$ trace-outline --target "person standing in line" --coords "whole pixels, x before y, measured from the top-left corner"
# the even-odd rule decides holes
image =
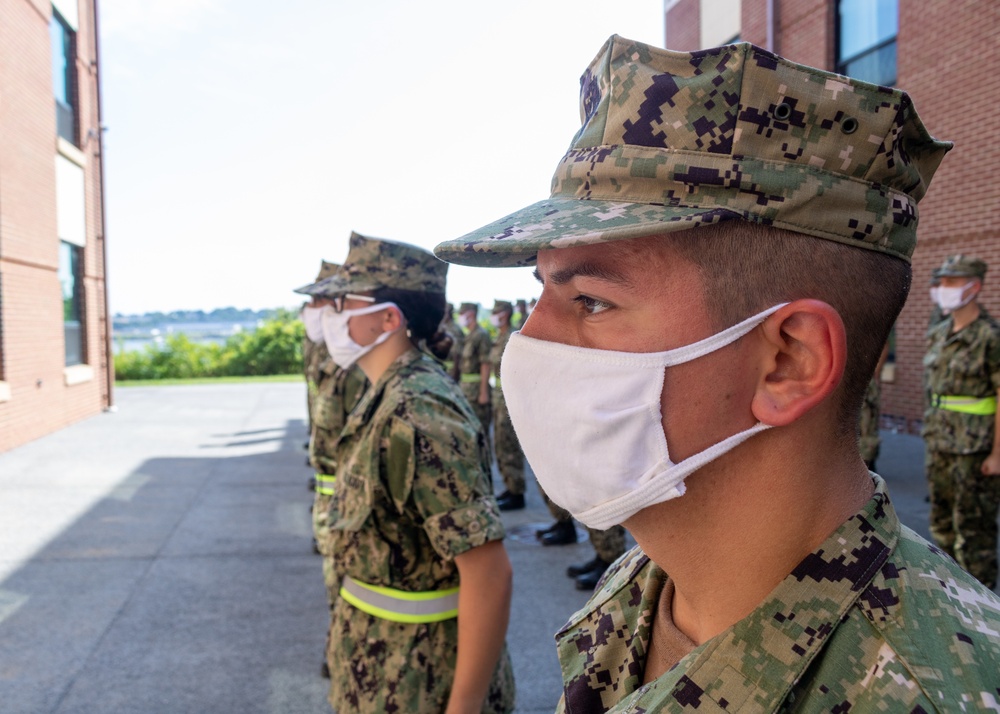
[[[524,299],[518,299],[515,303],[510,323],[513,330],[518,330],[522,327],[528,316],[528,310],[526,302]]]
[[[497,337],[492,346],[490,356],[494,380],[494,387],[492,391],[494,452],[499,470],[506,490],[497,498],[500,511],[516,510],[525,508],[525,499],[524,456],[512,427],[503,394],[500,376],[500,367],[503,353],[512,332],[511,320],[514,308],[508,301],[496,300],[491,315],[491,322],[497,330]]]
[[[875,465],[880,449],[881,440],[879,429],[881,397],[881,372],[888,355],[888,342],[883,348],[881,355],[873,376],[867,387],[861,409],[859,424],[859,451],[869,470],[876,471]]]
[[[512,586],[511,566],[503,545],[504,528],[489,477],[490,461],[487,438],[466,399],[436,361],[416,348],[422,342],[434,351],[452,342],[439,327],[444,313],[447,265],[423,249],[408,244],[353,235],[345,263],[337,274],[313,287],[311,293],[331,299],[333,305],[323,313],[323,333],[332,358],[344,370],[356,363],[373,383],[348,418],[336,448],[337,481],[328,510],[329,550],[341,588],[332,608],[328,658],[331,680],[329,701],[339,714],[358,712],[511,712],[514,707],[514,680],[505,642]]]
[[[462,330],[455,321],[453,303],[446,303],[445,315],[440,328],[445,331],[452,339],[452,344],[447,355],[443,366],[447,374],[453,378],[456,382],[460,382],[460,377],[458,369],[461,355],[464,343],[464,335]]]
[[[477,321],[479,305],[467,302],[460,304],[459,323],[465,331],[459,364],[460,382],[461,388],[480,421],[485,432],[489,434],[492,412],[492,405],[489,380],[492,365],[490,361],[491,341],[489,335]]]
[[[1000,598],[898,521],[885,481],[868,471],[857,450],[858,410],[883,346],[908,294],[920,201],[950,144],[931,138],[906,94],[790,62],[745,41],[693,52],[673,52],[612,35],[580,80],[580,128],[560,160],[549,197],[435,249],[438,256],[458,264],[498,267],[535,265],[543,294],[524,327],[508,343],[501,372],[508,407],[527,460],[550,496],[591,528],[624,523],[639,544],[610,569],[589,601],[555,636],[564,680],[559,712],[913,712],[990,710],[996,702],[1000,659]]]
[[[315,352],[325,355],[318,369],[314,390],[310,400],[310,424],[309,461],[313,469],[314,500],[311,507],[314,551],[322,556],[322,573],[327,592],[328,604],[331,610],[340,585],[334,573],[328,545],[329,535],[327,524],[328,506],[336,482],[336,464],[334,450],[347,417],[367,389],[368,382],[363,372],[355,365],[346,370],[339,368],[329,355],[322,333],[322,314],[324,309],[330,309],[332,300],[313,295],[307,313],[303,312],[307,327],[307,336],[315,346]],[[294,292],[306,294],[322,281],[336,273],[340,266],[324,261],[322,270],[314,283],[299,288]],[[329,671],[324,652],[321,669],[322,676],[329,678]]]
[[[978,302],[987,267],[983,261],[967,255],[951,255],[934,274],[940,284],[931,291],[935,302],[947,317],[929,332],[924,364],[928,402],[924,415],[922,434],[926,445],[926,467],[931,507],[931,533],[937,544],[978,580],[991,589],[996,588],[998,571],[997,552],[997,517],[1000,504],[1000,445],[997,441],[997,395],[1000,390],[1000,327]]]
[[[313,429],[312,417],[313,409],[313,400],[318,388],[318,384],[321,377],[320,367],[329,356],[324,343],[319,315],[323,302],[313,298],[304,305],[300,313],[305,329],[302,347],[304,373],[307,389],[307,434],[311,436]],[[316,281],[322,280],[336,272],[339,265],[322,260],[320,269]],[[308,484],[310,491],[315,489],[315,477],[310,477]],[[304,445],[307,452],[311,448],[308,439]],[[305,465],[312,466],[308,452]],[[294,291],[303,295],[303,287]]]

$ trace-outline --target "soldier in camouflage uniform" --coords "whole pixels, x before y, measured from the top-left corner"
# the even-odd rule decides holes
[[[325,302],[321,299],[313,297],[303,308],[301,316],[307,327],[302,346],[304,369],[307,387],[307,417],[310,421],[308,426],[310,434],[312,430],[312,403],[318,387],[321,365],[328,356],[323,340],[321,331],[318,331],[319,323],[317,319],[311,319],[310,314],[318,315]],[[317,282],[333,275],[340,266],[323,260],[316,280]],[[294,290],[301,294],[308,286]]]
[[[506,490],[497,498],[500,511],[523,509],[525,505],[524,457],[510,421],[503,395],[500,377],[500,366],[503,353],[512,330],[511,323],[513,308],[508,301],[496,300],[491,315],[491,322],[497,330],[497,337],[491,349],[490,357],[495,383],[492,393],[493,406],[494,450],[499,470]]]
[[[460,382],[460,376],[458,371],[459,363],[464,343],[464,334],[455,321],[454,316],[454,305],[450,302],[446,304],[445,315],[441,327],[452,339],[452,345],[444,364],[444,368],[447,374],[453,378],[456,382]]]
[[[477,323],[478,305],[471,303],[462,303],[459,309],[459,321],[465,331],[459,362],[460,383],[462,391],[472,406],[486,433],[488,434],[492,415],[492,405],[489,381],[491,366],[490,358],[491,344],[489,334]]]
[[[581,128],[558,166],[551,197],[435,249],[439,256],[455,263],[493,267],[535,265],[544,288],[536,311],[507,345],[502,372],[507,404],[527,460],[550,495],[588,526],[625,523],[640,545],[610,568],[587,605],[556,635],[565,688],[560,712],[995,711],[1000,693],[1000,599],[899,522],[883,480],[866,469],[857,449],[858,406],[910,283],[919,202],[950,144],[931,138],[905,93],[794,64],[745,42],[689,53],[666,51],[615,36],[602,49],[581,79]]]
[[[879,453],[881,440],[879,431],[881,392],[881,371],[888,354],[888,345],[886,343],[874,374],[867,387],[861,409],[859,424],[859,451],[869,470],[875,471],[875,462]]]
[[[935,273],[941,289],[950,290],[959,299],[950,304],[937,292],[940,307],[947,317],[930,331],[924,363],[928,402],[924,415],[923,430],[931,508],[931,533],[938,545],[970,573],[991,589],[996,587],[998,570],[997,555],[997,517],[1000,504],[1000,445],[996,441],[997,394],[1000,389],[1000,327],[976,301],[986,272],[985,262],[962,254],[948,257]]]
[[[489,478],[489,452],[485,434],[463,394],[435,360],[415,348],[422,339],[433,350],[440,342],[447,265],[416,246],[351,235],[350,251],[341,271],[312,290],[334,300],[333,313],[325,315],[324,330],[331,355],[344,368],[356,361],[373,383],[347,420],[336,449],[337,479],[328,514],[329,550],[341,588],[333,606],[328,659],[331,675],[330,701],[337,712],[442,712],[448,705],[470,711],[509,712],[514,708],[513,674],[504,642],[511,594],[511,567],[502,543],[504,530]]]
[[[322,327],[321,321],[306,313],[302,316],[307,322],[307,339],[314,345],[313,356],[322,355],[322,360],[310,385],[310,422],[309,461],[315,473],[312,482],[315,493],[311,509],[315,551],[323,556],[322,570],[331,610],[340,585],[335,576],[328,546],[329,534],[327,519],[330,499],[333,493],[336,472],[335,449],[348,415],[360,399],[368,385],[366,376],[356,365],[346,370],[337,366],[329,355],[320,329],[320,343],[315,342],[310,338],[317,333],[317,326]],[[295,290],[306,295],[319,283],[335,274],[340,265],[324,262],[316,282]],[[313,294],[310,306],[321,315],[323,309],[331,306],[332,300]],[[325,677],[330,677],[324,655],[322,671]]]

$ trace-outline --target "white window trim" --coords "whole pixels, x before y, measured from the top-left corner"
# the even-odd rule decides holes
[[[57,137],[57,153],[82,168],[86,168],[86,154],[63,137]]]
[[[11,400],[12,396],[10,385],[6,382],[0,380],[0,403],[6,402]]]
[[[92,381],[94,377],[94,369],[90,366],[85,364],[81,364],[64,368],[64,380],[66,386],[72,386]]]

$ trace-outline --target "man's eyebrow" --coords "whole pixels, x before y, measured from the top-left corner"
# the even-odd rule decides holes
[[[587,277],[618,284],[624,287],[631,288],[633,283],[624,273],[607,266],[589,262],[584,262],[551,272],[546,279],[556,285],[563,285],[578,277]],[[533,274],[536,279],[544,285],[545,282],[536,267]]]

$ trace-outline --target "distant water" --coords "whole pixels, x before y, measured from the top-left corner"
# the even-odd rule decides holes
[[[253,332],[259,326],[257,321],[237,323],[211,322],[172,323],[149,329],[117,329],[114,334],[114,354],[144,350],[151,345],[164,345],[166,336],[183,334],[194,344],[223,344],[229,337],[242,332]]]

